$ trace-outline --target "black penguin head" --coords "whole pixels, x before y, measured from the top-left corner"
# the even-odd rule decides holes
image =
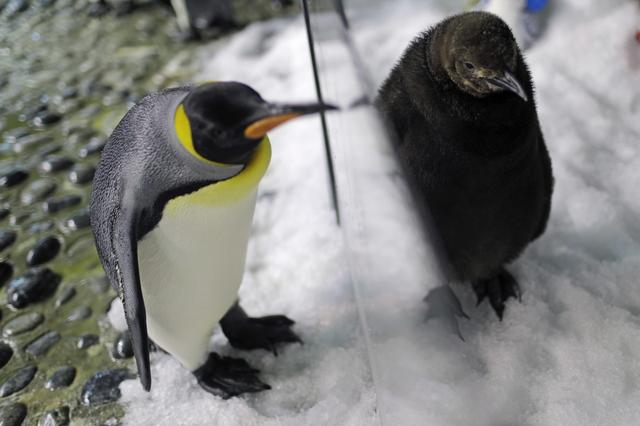
[[[528,97],[520,82],[514,77],[518,64],[519,50],[516,42],[508,26],[497,16],[484,12],[470,12],[453,17],[444,28],[444,32],[439,39],[437,55],[448,77],[464,92],[475,97],[483,97],[496,93],[507,91],[514,93],[527,102]]]
[[[304,115],[336,108],[322,103],[307,104],[275,104],[267,102],[252,88],[244,84],[236,82],[213,82],[195,87],[183,100],[182,105],[189,124],[193,148],[198,155],[210,161],[227,164],[244,164],[250,159],[253,152],[269,130],[291,119]]]

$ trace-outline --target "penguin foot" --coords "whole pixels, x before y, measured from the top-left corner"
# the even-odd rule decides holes
[[[208,359],[203,365],[193,372],[198,381],[199,385],[206,391],[214,395],[227,399],[246,393],[253,393],[267,390],[271,388],[268,384],[263,383],[257,376],[259,371],[248,364],[245,360],[241,359],[221,356],[215,353],[210,353]]]
[[[220,321],[221,328],[231,345],[235,348],[244,350],[263,349],[271,351],[275,355],[277,355],[276,345],[282,343],[302,343],[301,339],[291,330],[294,321],[282,315],[275,315],[256,318],[249,317],[239,304],[235,303]]]
[[[515,278],[505,269],[501,268],[497,275],[491,278],[477,280],[472,283],[475,294],[476,293],[478,305],[487,297],[498,318],[502,321],[506,302],[510,297],[521,301],[521,290]]]
[[[464,341],[458,322],[457,317],[461,317],[469,319],[469,316],[465,313],[459,300],[448,285],[443,285],[430,290],[424,300],[427,305],[427,314],[426,319],[439,318],[445,321],[450,328],[458,335],[460,339]]]
[[[232,321],[221,321],[223,331],[230,343],[234,348],[246,350],[263,349],[270,351],[277,356],[277,352],[276,345],[286,343],[302,343],[302,341],[291,329],[294,321],[283,315],[274,315],[255,318],[246,317]]]

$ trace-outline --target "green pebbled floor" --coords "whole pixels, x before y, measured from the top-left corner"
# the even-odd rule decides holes
[[[0,345],[10,346],[13,354],[0,371],[0,394],[7,393],[18,372],[26,366],[37,366],[35,376],[21,389],[0,398],[0,424],[66,424],[64,412],[68,406],[70,420],[73,425],[118,424],[124,409],[116,402],[84,405],[81,400],[82,388],[97,371],[135,368],[132,359],[115,359],[112,354],[119,333],[108,325],[104,315],[115,294],[106,282],[96,254],[89,228],[82,225],[91,182],[78,182],[98,162],[100,146],[130,105],[146,93],[188,81],[193,71],[190,66],[198,44],[177,42],[175,24],[170,10],[149,4],[128,15],[117,17],[113,11],[98,19],[87,17],[88,2],[67,0],[9,1],[0,0],[0,177],[20,169],[29,175],[21,183],[0,186],[0,207],[6,214],[0,220],[0,231],[15,231],[17,238],[0,251],[0,259],[13,266],[13,275],[0,283]],[[45,265],[63,278],[54,293],[19,310],[7,305],[8,283],[27,272],[26,255],[40,239],[52,235],[62,243],[59,253]],[[237,17],[241,24],[270,17],[283,11],[274,9],[271,0],[257,2],[236,1]],[[56,390],[45,389],[45,382],[62,366],[72,366],[78,371],[70,385]],[[71,195],[79,195],[80,201],[54,213],[45,211],[44,203]],[[35,356],[24,351],[30,343],[47,333],[54,338],[49,349]],[[34,321],[30,330],[6,324],[19,317],[35,318],[43,315],[43,321]],[[83,349],[77,348],[81,335],[90,343],[92,336],[97,336],[98,342]],[[112,397],[117,396],[116,385],[105,389]],[[71,288],[76,294],[61,304]],[[59,167],[61,161],[61,170],[48,171],[47,166]],[[56,414],[50,414],[46,423],[46,413],[58,409]],[[76,217],[76,226],[68,222],[71,217]],[[42,163],[53,159],[53,164]]]

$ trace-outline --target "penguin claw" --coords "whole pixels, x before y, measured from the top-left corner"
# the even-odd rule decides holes
[[[488,285],[487,280],[479,280],[473,283],[473,288],[476,295],[476,306],[479,306],[484,300],[487,297],[488,293]]]
[[[426,319],[438,318],[443,319],[448,326],[455,332],[462,341],[464,341],[457,318],[458,317],[469,319],[469,317],[464,311],[460,302],[449,286],[446,285],[437,287],[429,291],[424,300],[427,305],[427,310]]]
[[[263,324],[271,326],[292,326],[296,322],[283,315],[270,315],[272,316],[267,316],[256,318],[249,318],[249,321],[252,322]]]
[[[261,381],[258,377],[259,370],[252,367],[243,359],[227,357],[223,357],[215,353],[210,353],[206,363],[193,372],[201,387],[206,391],[221,398],[226,399],[240,395],[244,393],[252,393],[267,390],[271,388],[269,385]]]
[[[273,315],[256,318],[252,318],[248,317],[229,322],[224,325],[223,330],[230,343],[234,348],[245,350],[264,349],[272,352],[274,356],[279,355],[275,345],[285,343],[302,343],[302,341],[291,328],[294,323],[294,321],[283,315]]]
[[[515,278],[507,271],[502,267],[495,277],[488,279],[483,279],[473,282],[473,288],[477,298],[478,305],[488,296],[489,302],[500,321],[502,321],[506,303],[510,297],[521,301],[521,290]]]

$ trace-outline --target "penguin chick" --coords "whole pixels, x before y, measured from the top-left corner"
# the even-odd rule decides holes
[[[243,272],[258,184],[270,162],[270,145],[265,132],[293,118],[334,108],[323,104],[290,105],[269,103],[250,87],[236,82],[217,82],[194,87],[173,88],[146,96],[125,115],[108,140],[95,174],[90,205],[91,224],[100,259],[110,281],[123,301],[127,323],[131,333],[140,380],[146,391],[151,385],[148,344],[150,338],[194,373],[202,387],[213,394],[228,397],[270,388],[256,377],[258,372],[242,360],[208,354],[209,339],[218,321],[232,346],[244,349],[262,348],[275,352],[275,344],[301,341],[291,329],[293,321],[283,316],[249,318],[236,301]]]
[[[402,162],[429,209],[456,279],[471,282],[480,303],[487,296],[498,317],[502,319],[506,299],[520,296],[518,283],[503,266],[518,257],[525,247],[544,232],[549,215],[553,183],[551,163],[538,120],[530,74],[509,27],[497,16],[483,12],[470,12],[448,18],[414,39],[381,87],[375,103],[397,135],[397,149]]]

